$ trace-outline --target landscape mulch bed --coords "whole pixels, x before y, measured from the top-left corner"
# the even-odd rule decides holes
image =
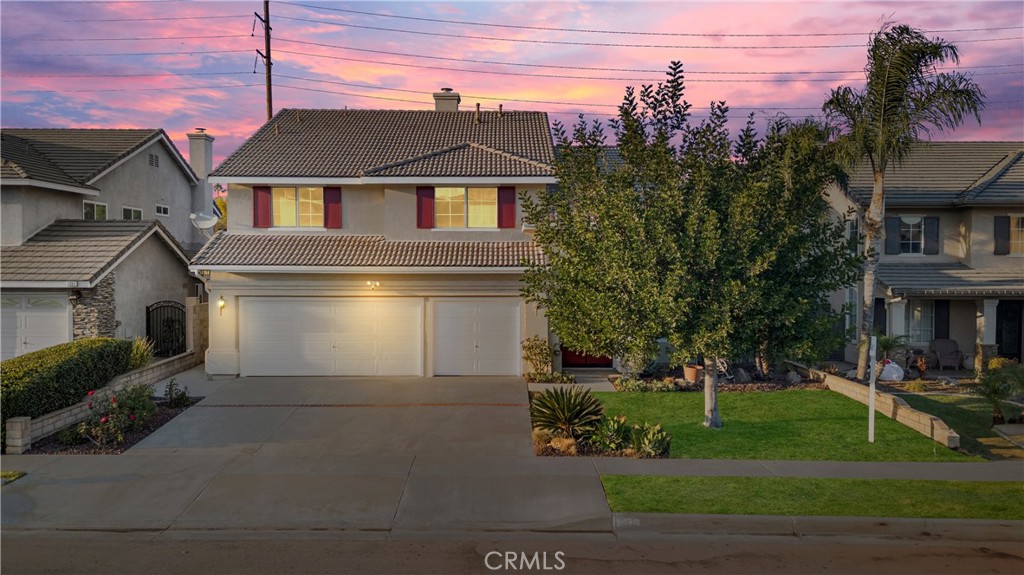
[[[156,412],[140,429],[128,431],[125,435],[125,444],[101,446],[88,442],[77,445],[65,445],[59,441],[56,434],[33,443],[33,448],[25,452],[25,454],[95,455],[116,455],[120,454],[141,441],[190,407],[171,408],[158,404]]]

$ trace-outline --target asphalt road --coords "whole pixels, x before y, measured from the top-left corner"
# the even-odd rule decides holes
[[[4,532],[0,568],[5,575],[22,574],[286,574],[297,573],[350,574],[516,573],[617,574],[698,573],[747,574],[927,574],[1024,573],[1024,544],[943,541],[924,539],[887,539],[871,537],[686,535],[682,536],[641,536],[623,539],[608,535],[546,536],[535,533],[425,538],[422,534],[395,535],[385,540],[383,534],[343,534],[327,532],[284,532],[231,534],[222,532],[194,533]]]

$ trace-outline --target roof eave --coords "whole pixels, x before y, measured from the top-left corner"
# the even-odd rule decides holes
[[[193,264],[188,267],[191,272],[197,273],[206,271],[213,272],[238,273],[301,273],[324,274],[488,274],[521,274],[526,271],[526,267],[516,266],[494,266],[484,267],[464,266],[460,267],[446,266],[296,266],[278,265],[270,266],[248,265],[221,265]]]
[[[28,178],[5,178],[0,180],[0,185],[5,186],[29,186],[80,194],[90,196],[99,196],[99,191],[91,187],[83,187],[73,186]]]
[[[223,176],[210,176],[209,181],[214,184],[226,185],[230,184],[241,185],[359,185],[388,184],[418,185],[471,184],[555,184],[558,180],[553,176],[452,176],[418,177],[405,176],[401,177],[297,177]]]

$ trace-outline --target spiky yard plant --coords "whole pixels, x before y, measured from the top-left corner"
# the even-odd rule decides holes
[[[579,440],[589,436],[601,422],[603,415],[603,406],[592,394],[589,390],[580,386],[557,387],[543,391],[535,396],[530,405],[531,420],[533,428],[549,431],[556,437],[565,437]]]

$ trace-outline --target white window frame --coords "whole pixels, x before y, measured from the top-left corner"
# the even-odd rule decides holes
[[[450,185],[435,187],[435,201],[433,230],[438,231],[496,231],[500,230],[498,221],[499,217],[500,203],[498,190],[498,186],[467,186]],[[446,227],[438,226],[438,215],[436,193],[437,189],[461,189],[463,196],[463,217],[464,225],[459,227]],[[470,205],[469,198],[469,191],[471,188],[493,190],[495,191],[495,202],[494,209],[495,225],[484,227],[471,227],[470,222],[469,209]]]
[[[919,299],[912,299],[907,301],[904,313],[906,335],[909,339],[911,344],[924,345],[929,343],[934,339],[935,327],[935,300]],[[926,329],[922,326],[926,319],[930,319],[930,328]],[[915,312],[920,312],[919,316],[915,318]]]
[[[924,255],[925,239],[925,230],[924,228],[925,216],[918,214],[901,214],[898,216],[900,223],[900,256],[917,257]],[[917,218],[920,220],[917,225],[920,225],[920,251],[916,252],[904,252],[903,249],[904,241],[902,238],[903,232],[904,218]],[[909,240],[912,246],[913,244],[913,240]],[[914,224],[907,224],[912,226],[916,225]]]
[[[321,186],[300,186],[271,186],[271,228],[279,230],[299,230],[306,231],[326,229],[326,206],[324,202],[324,188]],[[300,189],[320,189],[321,213],[321,219],[318,225],[313,225],[305,226],[299,225],[301,198]],[[275,208],[276,204],[273,193],[275,189],[290,189],[295,190],[295,225],[287,226],[279,226],[275,224],[276,212]]]
[[[109,208],[107,203],[83,200],[83,220],[89,221],[105,221],[109,220]],[[102,206],[104,209],[104,218],[101,220],[94,217],[92,220],[88,220],[86,217],[86,205],[98,206]],[[94,215],[95,213],[95,207],[94,209]]]
[[[1017,242],[1013,241],[1013,235],[1016,222],[1024,220],[1024,213],[1009,213],[1010,220],[1008,244],[1009,251],[1008,255],[1012,257],[1024,257],[1024,228],[1020,228]],[[1018,251],[1014,251],[1015,243],[1018,247]]]
[[[170,217],[170,206],[163,204],[156,204],[155,211],[156,216],[166,217]],[[161,213],[161,209],[164,210],[165,213]]]
[[[853,334],[848,341],[853,342],[858,341],[858,331],[860,323],[860,315],[859,313],[861,305],[859,293],[857,286],[851,286],[847,288],[846,298],[846,302],[849,307],[846,316],[846,331],[853,330]]]
[[[144,219],[144,210],[141,208],[130,206],[124,205],[126,206],[122,206],[122,220],[126,221],[138,221]],[[139,212],[139,216],[138,220],[133,219],[129,220],[124,217],[124,210],[131,210]]]

